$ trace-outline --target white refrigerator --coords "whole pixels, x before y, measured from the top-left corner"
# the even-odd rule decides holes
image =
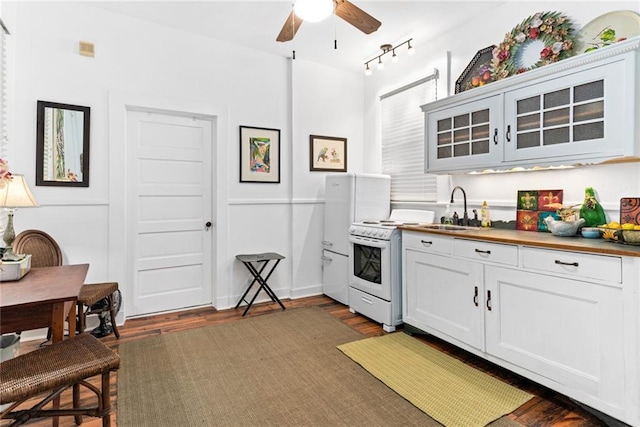
[[[323,293],[328,296],[348,306],[349,268],[349,228],[352,223],[367,220],[381,220],[389,218],[390,208],[390,177],[386,175],[353,173],[327,174],[325,194],[323,247]]]

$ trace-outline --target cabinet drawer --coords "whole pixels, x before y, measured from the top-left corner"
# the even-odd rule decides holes
[[[454,255],[463,257],[480,261],[485,261],[514,266],[518,266],[518,247],[514,245],[495,243],[491,243],[482,241],[459,239],[454,239]]]
[[[523,268],[527,269],[540,271],[546,273],[557,273],[569,275],[576,277],[601,280],[616,283],[622,283],[622,261],[620,257],[588,254],[582,253],[550,250],[528,247],[524,247],[522,250]]]
[[[416,249],[425,252],[435,253],[452,254],[453,238],[445,236],[442,236],[431,233],[409,232],[403,231],[402,235],[403,245],[404,248]]]

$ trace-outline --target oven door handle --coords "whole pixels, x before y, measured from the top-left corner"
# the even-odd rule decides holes
[[[359,236],[349,236],[349,240],[350,242],[364,246],[379,248],[383,249],[387,248],[390,242],[389,241],[373,239],[366,238]]]

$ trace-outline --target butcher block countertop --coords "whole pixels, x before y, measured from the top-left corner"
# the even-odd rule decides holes
[[[579,236],[571,237],[560,237],[544,232],[534,232],[504,229],[467,227],[463,229],[447,230],[426,228],[421,225],[405,225],[398,227],[402,230],[444,235],[460,238],[511,244],[525,245],[555,249],[594,253],[605,255],[615,255],[640,257],[640,246],[629,245],[607,241],[601,238],[597,239],[590,239]]]

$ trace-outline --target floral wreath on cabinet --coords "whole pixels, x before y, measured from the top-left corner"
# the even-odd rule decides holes
[[[491,72],[493,80],[498,80],[567,58],[571,56],[574,42],[574,28],[569,18],[559,12],[540,12],[526,19],[506,34],[504,39],[493,51],[493,58],[491,64]],[[523,64],[523,57],[526,53],[528,58],[535,57],[536,52],[527,52],[537,47],[543,46],[536,61],[532,64]]]

